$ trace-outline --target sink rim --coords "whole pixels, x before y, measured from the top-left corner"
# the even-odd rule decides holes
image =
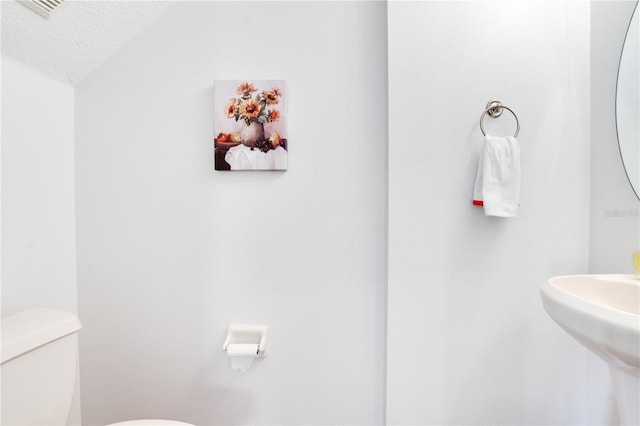
[[[638,424],[638,407],[640,384],[640,313],[636,313],[635,304],[627,305],[627,290],[635,298],[635,291],[625,287],[629,285],[640,289],[640,283],[634,275],[620,274],[581,274],[577,275],[563,275],[550,278],[540,287],[542,303],[549,317],[587,349],[608,364],[613,383],[620,416],[621,424]],[[622,283],[623,287],[615,286],[615,292],[603,294],[599,289],[598,280],[605,286],[612,281]],[[588,280],[581,295],[572,280]],[[616,307],[630,308],[633,313]],[[565,282],[567,286],[559,286],[559,282]]]
[[[640,287],[633,275],[615,274],[584,274],[580,275],[566,275],[549,278],[540,289],[542,302],[545,310],[551,319],[585,346],[608,363],[627,370],[635,370],[637,375],[640,364],[640,315],[628,312],[582,298],[553,284],[563,279],[585,279],[608,281],[620,281]]]
[[[597,303],[567,290],[556,285],[560,281],[570,279],[585,279],[603,281],[621,281],[626,285],[632,285],[640,288],[640,281],[636,280],[634,276],[630,274],[575,274],[571,275],[562,275],[549,278],[541,288],[541,294],[544,300],[550,298],[566,307],[584,314],[595,316],[600,319],[640,333],[640,315],[620,309],[610,305]],[[551,314],[547,308],[547,313]]]
[[[640,316],[640,306],[638,306],[637,312],[631,312],[623,308],[617,307],[611,304],[603,303],[598,303],[586,297],[585,295],[573,292],[560,285],[562,281],[568,284],[574,284],[566,281],[571,281],[586,280],[590,283],[602,281],[606,286],[616,282],[622,284],[622,287],[618,286],[618,288],[633,287],[640,289],[640,282],[633,275],[621,274],[579,274],[577,275],[565,275],[553,277],[548,280],[548,284],[552,287],[562,292],[594,305],[608,308],[619,312],[626,313],[636,316]]]

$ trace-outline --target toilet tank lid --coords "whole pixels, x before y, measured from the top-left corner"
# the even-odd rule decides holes
[[[30,309],[0,319],[1,326],[0,365],[29,351],[60,338],[78,331],[81,327],[80,321],[75,314],[66,311],[51,309]]]

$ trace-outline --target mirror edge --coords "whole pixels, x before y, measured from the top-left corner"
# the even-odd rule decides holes
[[[638,11],[640,0],[636,0],[636,3],[630,17],[625,34],[622,48],[620,52],[620,58],[618,64],[618,68],[616,76],[616,81],[614,109],[616,136],[620,158],[625,174],[633,192],[638,200],[640,200],[640,181],[637,188],[633,183],[625,162],[620,141],[618,106],[618,96],[620,80],[620,70],[621,68],[623,55],[625,50],[625,46],[634,17]]]

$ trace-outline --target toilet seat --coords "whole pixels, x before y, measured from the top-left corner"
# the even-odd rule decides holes
[[[194,426],[194,425],[187,423],[176,421],[157,419],[144,419],[140,420],[136,420],[120,422],[107,425],[108,426]]]

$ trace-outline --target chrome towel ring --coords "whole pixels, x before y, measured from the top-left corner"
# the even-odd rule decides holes
[[[517,128],[515,134],[512,136],[516,138],[519,133],[520,129],[519,121],[517,116],[513,110],[508,107],[503,105],[497,100],[492,100],[487,103],[486,108],[482,114],[480,118],[480,127],[482,134],[486,136],[486,133],[483,126],[483,119],[488,113],[490,117],[495,118],[499,117],[502,113],[504,109],[508,110],[514,117],[516,121]]]

